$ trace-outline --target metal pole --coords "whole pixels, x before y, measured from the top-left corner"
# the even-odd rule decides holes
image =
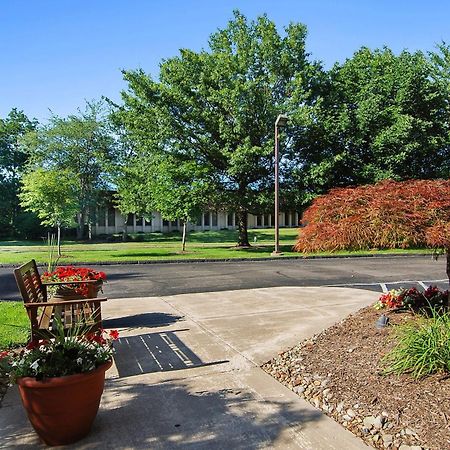
[[[275,145],[274,149],[275,157],[275,225],[275,247],[274,251],[271,255],[277,256],[281,254],[279,247],[279,149],[278,126],[278,120],[275,123]]]

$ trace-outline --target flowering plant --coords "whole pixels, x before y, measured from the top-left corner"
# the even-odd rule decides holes
[[[374,305],[375,309],[379,309],[388,308],[392,309],[407,308],[415,309],[426,308],[424,309],[433,308],[447,308],[448,306],[449,291],[441,291],[437,286],[429,286],[425,291],[421,292],[414,288],[407,289],[403,288],[398,289],[394,289],[384,294],[382,294],[376,304]]]
[[[23,350],[9,350],[0,352],[0,373],[8,373],[12,381],[22,377],[33,377],[37,380],[53,377],[59,377],[92,371],[112,358],[114,351],[112,341],[118,338],[118,333],[115,329],[108,332],[101,330],[80,335],[73,334],[68,336],[64,336],[64,330],[58,329],[58,334],[53,339],[32,341]]]
[[[97,280],[100,284],[106,281],[106,274],[101,271],[97,271],[89,268],[69,266],[61,266],[50,272],[44,272],[40,279],[45,283],[58,282],[80,281]],[[80,295],[87,297],[89,294],[89,284],[78,284],[76,285],[72,285],[75,292]]]

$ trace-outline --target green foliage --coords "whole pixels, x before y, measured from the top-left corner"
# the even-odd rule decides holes
[[[389,178],[397,180],[416,178],[446,178],[450,176],[448,137],[448,92],[430,76],[433,71],[432,62],[421,52],[412,53],[405,51],[397,55],[387,48],[372,50],[363,47],[341,65],[336,64],[328,74],[327,87],[323,89],[324,95],[315,109],[315,120],[308,129],[306,143],[304,138],[297,143],[298,157],[298,177],[303,186],[306,200],[333,187],[370,183]]]
[[[384,374],[402,374],[406,373],[411,374],[414,378],[418,378],[442,371],[446,372],[450,372],[450,314],[441,314],[434,313],[431,318],[416,317],[412,320],[398,326],[394,329],[393,336],[397,343],[393,349],[383,358],[382,362],[385,367]]]
[[[68,169],[51,170],[49,169],[36,169],[35,171],[25,174],[21,180],[22,186],[22,190],[19,196],[21,200],[22,207],[26,210],[35,212],[41,221],[42,225],[54,227],[69,227],[74,225],[74,218],[80,207],[78,198],[79,188],[78,181],[72,172]]]
[[[72,179],[76,177],[78,188],[79,211],[82,216],[82,224],[92,224],[93,218],[92,212],[98,204],[104,201],[104,192],[109,186],[109,179],[108,174],[115,156],[115,141],[105,117],[106,112],[104,105],[100,102],[88,102],[84,111],[79,110],[77,115],[71,115],[66,118],[51,116],[48,125],[40,127],[34,132],[29,133],[22,139],[21,143],[24,149],[29,155],[28,171],[33,171],[37,168],[42,167],[53,170],[70,170]],[[79,237],[82,237],[83,225],[79,230]]]
[[[124,132],[130,146],[143,164],[151,164],[155,154],[170,157],[170,164],[198,168],[211,187],[211,206],[233,209],[237,212],[240,231],[239,244],[248,244],[246,213],[269,207],[272,201],[273,183],[273,125],[278,113],[289,113],[295,104],[294,120],[299,121],[304,117],[299,110],[306,109],[314,103],[316,78],[315,74],[321,70],[318,65],[309,62],[305,47],[306,27],[300,24],[292,24],[287,27],[283,36],[278,33],[274,24],[265,15],[249,23],[242,14],[236,11],[225,29],[219,30],[210,37],[209,49],[198,52],[182,49],[178,57],[168,59],[161,63],[160,81],[154,81],[141,70],[123,71],[130,88],[122,93],[124,105],[116,110],[114,119]],[[148,172],[149,176],[155,176],[155,172]]]
[[[19,144],[20,138],[25,134],[35,129],[38,121],[29,119],[23,112],[13,108],[5,119],[0,119],[0,196],[1,200],[0,205],[0,233],[4,235],[17,235],[22,221],[18,217],[21,213],[17,196],[19,188],[19,181],[20,175],[27,161],[27,154],[22,151]]]

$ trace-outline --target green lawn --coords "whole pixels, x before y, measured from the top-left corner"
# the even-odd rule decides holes
[[[13,346],[24,344],[28,341],[29,331],[29,320],[27,316],[22,302],[0,301],[0,350]]]
[[[257,258],[270,257],[274,247],[274,229],[268,229],[249,230],[249,237],[252,247],[248,249],[239,249],[235,247],[237,240],[237,231],[233,230],[194,232],[189,233],[185,254],[181,254],[180,233],[165,234],[157,233],[151,233],[133,236],[144,240],[143,242],[81,243],[70,241],[64,242],[62,251],[63,255],[59,263],[64,264],[79,262],[95,263],[105,261],[120,262],[133,261],[156,260],[209,259]],[[0,242],[0,263],[21,264],[33,258],[39,263],[47,263],[47,248],[45,242],[9,241]],[[291,250],[296,240],[298,231],[294,228],[280,229],[280,243],[284,256],[302,256]],[[390,250],[388,251],[344,252],[336,252],[335,254],[355,255],[377,253],[396,253],[403,254],[413,252],[429,253],[429,250]],[[319,255],[331,255],[331,253],[322,253]]]

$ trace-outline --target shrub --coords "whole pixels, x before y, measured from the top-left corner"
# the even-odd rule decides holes
[[[440,315],[434,313],[431,318],[417,317],[415,319],[394,327],[393,336],[397,342],[395,346],[382,360],[385,374],[403,374],[407,373],[411,374],[414,378],[418,378],[442,371],[446,372],[450,372],[450,317],[449,313]]]
[[[367,185],[354,188],[339,188],[331,190],[328,194],[316,198],[304,214],[298,240],[293,250],[303,252],[348,250],[422,247],[428,245],[438,247],[446,247],[445,243],[450,240],[442,237],[450,237],[450,180],[413,180],[401,182],[386,180],[373,185]]]

